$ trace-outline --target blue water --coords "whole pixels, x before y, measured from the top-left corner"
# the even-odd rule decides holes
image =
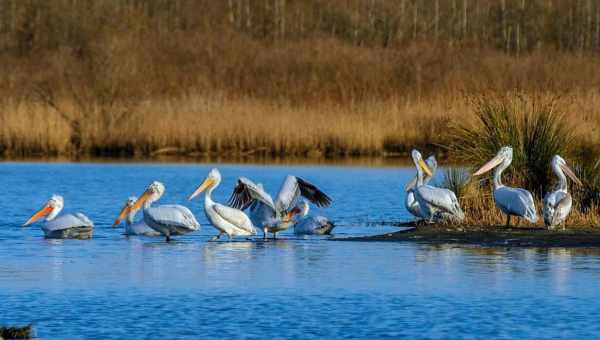
[[[203,179],[211,165],[153,164],[92,164],[0,163],[1,192],[0,197],[0,325],[33,323],[39,338],[193,338],[204,337],[287,338],[310,337],[333,338],[372,338],[405,336],[425,338],[477,338],[498,337],[575,338],[596,337],[600,331],[597,316],[600,281],[600,249],[518,249],[442,246],[408,243],[369,243],[329,241],[327,237],[297,238],[286,232],[279,241],[206,242],[217,232],[209,225],[202,210],[202,199],[189,202],[185,199]],[[316,183],[335,200],[332,208],[314,211],[328,216],[339,225],[334,231],[337,237],[382,233],[397,230],[386,223],[409,219],[403,208],[403,184],[413,172],[409,169],[393,168],[219,165],[224,181],[214,194],[217,200],[226,201],[236,177],[243,175],[263,183],[270,192],[276,191],[285,174],[292,173]],[[152,180],[162,181],[168,189],[160,202],[189,205],[203,226],[201,231],[176,238],[176,242],[166,243],[161,239],[124,236],[110,226],[128,195],[139,195]],[[93,240],[45,240],[38,224],[25,228],[20,225],[54,193],[64,195],[67,212],[83,211],[97,224]]]

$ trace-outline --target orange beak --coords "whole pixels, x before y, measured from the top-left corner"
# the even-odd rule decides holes
[[[129,209],[132,210],[136,210],[140,209],[145,202],[153,195],[152,191],[148,190],[146,190],[139,199],[137,199],[132,208]]]
[[[113,228],[117,226],[125,217],[131,211],[131,207],[127,204],[126,204],[121,211],[112,226]]]
[[[285,221],[290,221],[293,217],[295,215],[301,213],[301,211],[300,209],[296,207],[289,212],[288,213],[285,218]]]
[[[46,205],[37,212],[26,221],[23,225],[23,226],[27,226],[35,222],[36,221],[52,212],[53,208],[46,204]]]
[[[188,200],[192,200],[195,197],[201,193],[209,187],[214,184],[214,180],[213,179],[209,177],[210,178],[206,178],[202,184],[189,196]]]

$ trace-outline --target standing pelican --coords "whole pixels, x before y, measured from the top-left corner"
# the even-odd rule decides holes
[[[417,174],[406,184],[405,189],[406,193],[405,198],[405,207],[409,213],[418,218],[425,218],[422,213],[418,202],[415,197],[414,190],[417,184],[418,178]],[[423,180],[423,184],[427,184],[431,179],[435,173],[437,169],[437,162],[434,155],[430,155],[425,161],[429,169],[431,170],[432,176],[427,175]]]
[[[422,158],[421,153],[414,149],[411,154],[417,170],[417,183],[414,189],[414,195],[418,202],[422,216],[431,221],[438,216],[442,216],[459,221],[464,220],[464,214],[456,197],[455,193],[448,189],[436,187],[423,183],[423,171],[430,177],[434,176]]]
[[[179,235],[195,231],[199,229],[200,225],[190,210],[186,207],[179,205],[168,205],[150,206],[163,195],[165,191],[165,187],[162,183],[155,181],[149,185],[143,194],[134,204],[130,210],[139,210],[143,205],[143,220],[148,226],[166,237],[166,241],[169,242],[172,235]]]
[[[294,233],[297,235],[330,235],[332,230],[335,228],[335,225],[324,216],[308,216],[309,211],[309,207],[308,203],[304,199],[291,211],[294,215],[298,214],[301,218],[294,224]]]
[[[44,216],[47,216],[42,227],[46,238],[82,238],[80,239],[92,238],[93,222],[81,213],[58,215],[62,210],[64,206],[64,200],[62,196],[58,195],[53,195],[42,208],[27,220],[23,226],[28,226]]]
[[[207,217],[215,228],[219,231],[219,234],[212,239],[217,240],[225,233],[230,240],[235,236],[246,236],[255,235],[256,231],[249,217],[241,210],[217,203],[213,201],[211,196],[213,191],[221,182],[221,173],[216,169],[212,169],[207,176],[201,185],[187,198],[191,200],[205,190],[208,189],[205,195],[205,212]],[[270,197],[260,197],[264,202],[272,205],[272,202],[269,202]]]
[[[261,184],[255,184],[250,180],[244,177],[239,178],[236,186],[229,200],[229,204],[233,207],[244,210],[250,205],[250,217],[255,225],[262,229],[264,239],[269,231],[276,237],[278,232],[288,229],[292,224],[288,217],[288,213],[295,208],[298,203],[301,196],[306,198],[319,207],[327,207],[331,204],[331,200],[327,195],[314,185],[296,176],[288,175],[282,184],[275,201],[273,204],[262,202],[261,197],[268,197],[268,202],[272,202],[271,196],[264,191]]]
[[[158,236],[162,234],[149,227],[143,220],[136,222],[134,222],[135,215],[139,209],[132,209],[137,199],[136,197],[129,197],[124,206],[112,226],[114,229],[125,217],[125,235],[129,235]]]
[[[568,192],[567,181],[565,174],[571,178],[575,183],[581,186],[581,182],[574,173],[568,166],[563,158],[556,154],[551,161],[551,168],[559,179],[557,190],[547,193],[544,199],[543,215],[545,224],[549,229],[553,229],[557,225],[563,224],[563,229],[566,218],[570,212],[572,204],[572,197]]]
[[[494,197],[496,206],[507,216],[507,221],[506,225],[510,227],[510,220],[512,216],[522,217],[532,223],[536,223],[538,218],[533,198],[531,193],[524,189],[504,186],[501,181],[502,172],[511,164],[513,156],[513,149],[508,146],[504,146],[499,151],[495,157],[489,161],[473,174],[475,176],[485,173],[496,167],[494,174]]]

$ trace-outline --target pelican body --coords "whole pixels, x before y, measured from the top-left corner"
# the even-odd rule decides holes
[[[250,217],[254,224],[263,230],[263,238],[267,238],[267,233],[273,233],[273,237],[277,238],[277,233],[286,230],[293,225],[292,216],[291,212],[299,202],[300,197],[304,197],[314,204],[320,207],[328,207],[331,203],[331,199],[322,191],[314,185],[305,180],[296,176],[288,175],[284,180],[274,202],[269,194],[264,191],[261,184],[256,184],[247,178],[243,177],[239,178],[236,186],[229,200],[229,204],[233,207],[244,210],[250,206]]]
[[[165,193],[165,186],[161,183],[155,181],[149,185],[142,195],[134,204],[130,210],[139,210],[143,205],[143,220],[146,225],[161,234],[165,236],[167,242],[170,242],[171,236],[184,234],[198,230],[200,226],[192,212],[186,207],[179,205],[164,205],[152,206],[153,203],[159,199]]]
[[[564,223],[571,210],[572,204],[572,199],[571,195],[568,191],[567,179],[565,174],[577,184],[582,186],[581,182],[574,173],[568,166],[563,158],[556,154],[551,161],[551,168],[558,178],[558,184],[555,190],[546,194],[544,198],[543,214],[545,226],[549,229],[553,229],[558,225],[562,224],[564,230]]]
[[[126,202],[119,215],[113,224],[113,228],[117,226],[121,221],[121,220],[125,219],[125,235],[132,236],[160,236],[161,233],[149,227],[143,220],[143,219],[137,222],[134,222],[135,216],[139,209],[132,209],[137,199],[136,197],[130,197]]]
[[[224,234],[228,235],[229,240],[236,236],[247,236],[256,235],[256,231],[252,222],[248,216],[241,210],[224,205],[213,201],[212,196],[212,192],[221,183],[221,173],[216,169],[212,169],[203,182],[188,198],[190,200],[206,190],[204,205],[206,215],[210,222],[220,233],[212,240],[218,240]]]
[[[332,230],[335,228],[335,225],[324,216],[308,216],[309,209],[309,205],[306,201],[302,201],[292,212],[297,213],[302,217],[294,224],[294,234],[299,235],[330,235]]]
[[[64,200],[62,196],[58,195],[53,195],[42,208],[31,217],[23,226],[28,226],[46,215],[45,223],[41,226],[46,238],[58,238],[62,239],[66,238],[87,239],[92,238],[93,228],[93,222],[81,213],[59,215],[64,206]]]
[[[405,188],[406,193],[405,198],[405,206],[406,210],[414,216],[418,218],[426,218],[421,211],[419,204],[414,194],[414,190],[417,184],[418,179],[416,174],[406,185]],[[432,176],[426,176],[423,180],[423,184],[427,184],[431,180],[437,169],[437,162],[434,155],[432,155],[426,159],[425,162],[431,171]]]
[[[507,216],[507,221],[506,225],[510,227],[510,220],[511,216],[521,217],[532,223],[536,223],[538,218],[532,194],[526,189],[509,187],[502,184],[501,178],[502,172],[511,164],[513,156],[513,149],[508,146],[504,146],[499,151],[495,157],[484,165],[474,173],[474,176],[478,176],[495,168],[493,183],[494,187],[494,197],[496,206]]]
[[[444,220],[448,219],[458,221],[464,220],[464,214],[456,197],[455,193],[448,189],[435,187],[424,183],[423,178],[423,171],[430,177],[434,175],[423,160],[419,151],[413,150],[411,154],[417,170],[417,182],[415,188],[413,189],[415,197],[419,205],[420,212],[422,216],[432,222],[435,220]]]

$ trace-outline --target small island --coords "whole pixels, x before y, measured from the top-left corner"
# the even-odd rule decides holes
[[[404,241],[437,244],[445,243],[450,244],[462,244],[484,246],[519,247],[600,247],[600,229],[592,227],[570,227],[564,230],[560,229],[550,230],[540,227],[524,227],[516,226],[512,227],[500,226],[469,226],[437,225],[415,226],[414,223],[399,225],[406,228],[396,232],[372,236],[342,238],[334,239],[341,241]]]

